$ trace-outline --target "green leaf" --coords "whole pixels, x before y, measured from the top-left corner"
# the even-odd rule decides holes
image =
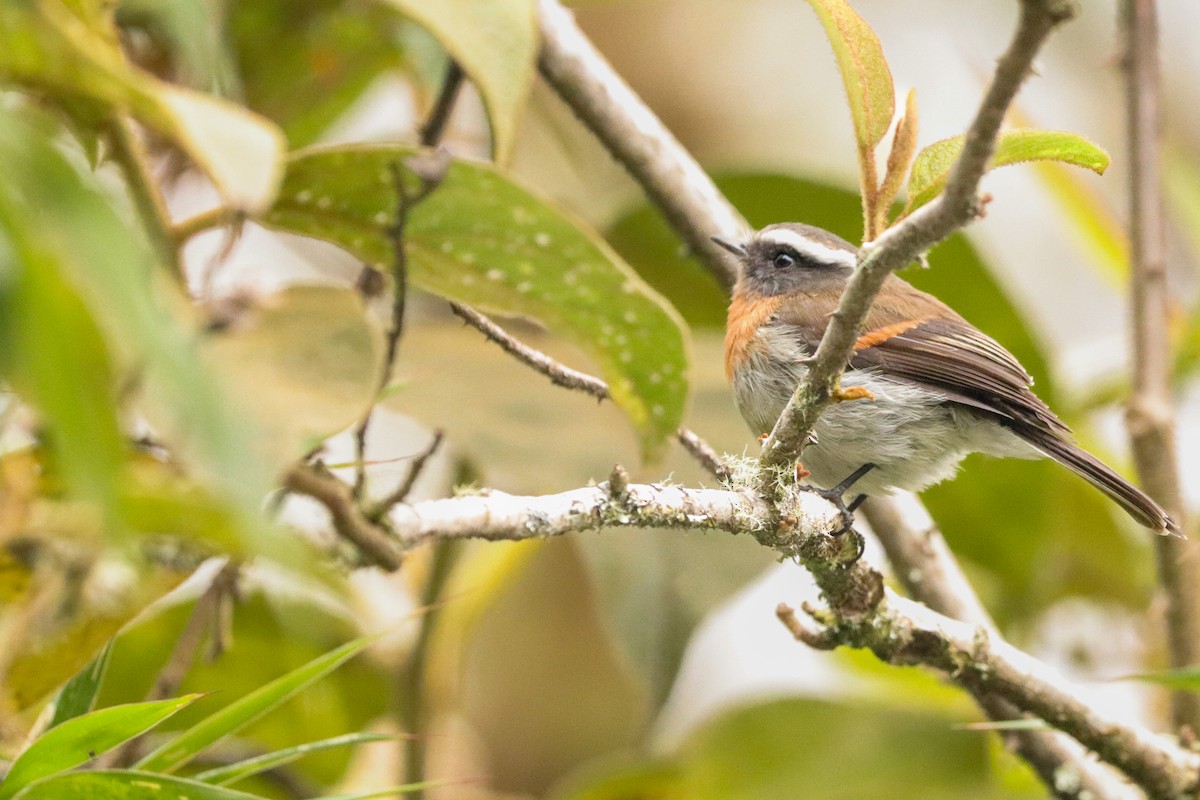
[[[330,749],[373,742],[394,740],[392,736],[370,733],[351,733],[314,742],[307,743],[254,757],[232,764],[218,767],[193,775],[195,780],[218,785],[228,785],[260,773],[280,767],[293,762],[309,754]]]
[[[271,467],[280,471],[311,449],[313,441],[323,440],[361,418],[374,402],[384,353],[383,333],[366,314],[362,298],[354,291],[337,287],[295,285],[262,300],[259,308],[248,310],[229,330],[208,340],[203,351],[216,373],[226,380],[229,395],[258,420]]]
[[[154,773],[132,770],[111,770],[70,773],[55,776],[28,787],[18,796],[19,800],[63,800],[67,798],[86,798],[90,800],[208,800],[263,800],[259,796],[191,780]]]
[[[116,530],[117,476],[125,456],[125,444],[117,423],[112,357],[96,320],[72,282],[73,254],[53,218],[57,208],[74,202],[80,190],[60,156],[44,141],[45,128],[0,111],[0,159],[7,165],[5,179],[0,182],[0,375],[11,382],[20,395],[40,411],[49,428],[54,451],[69,486],[100,505],[111,530]],[[88,216],[72,223],[84,223]]]
[[[38,3],[0,4],[0,39],[10,45],[0,49],[0,79],[45,93],[85,126],[100,126],[113,115],[127,113],[174,140],[210,176],[226,200],[235,207],[253,211],[268,206],[278,185],[286,145],[281,132],[273,124],[241,107],[195,91],[168,84],[129,64],[124,58],[114,29],[102,18],[80,19],[59,0],[47,0]]]
[[[172,79],[189,87],[223,96],[239,96],[238,78],[224,40],[224,28],[228,27],[225,17],[232,9],[186,0],[123,0],[117,8],[118,24],[127,37],[134,28],[153,38],[156,45],[169,52],[172,59]],[[233,8],[259,4],[235,3]],[[271,51],[264,47],[263,56]]]
[[[180,698],[117,706],[98,710],[67,721],[47,731],[16,759],[0,787],[0,800],[6,800],[25,787],[48,776],[71,769],[151,729],[195,700],[200,695],[189,695]],[[22,796],[31,797],[37,793],[30,792]],[[60,797],[73,796],[64,793]]]
[[[1200,691],[1200,665],[1193,665],[1166,671],[1126,676],[1123,680],[1133,680],[1156,684],[1173,690],[1194,691]]]
[[[678,316],[606,244],[580,222],[555,209],[492,166],[456,160],[439,188],[412,211],[407,234],[411,281],[426,290],[494,312],[531,317],[573,343],[596,361],[616,400],[633,421],[646,458],[654,461],[680,422],[686,397],[687,348]],[[392,262],[392,248],[385,231],[396,211],[390,166],[420,151],[395,146],[363,146],[308,151],[291,161],[278,204],[261,219],[267,226],[334,242],[377,268]]]
[[[1036,161],[1052,161],[1082,167],[1103,175],[1111,160],[1103,149],[1077,134],[1057,131],[1019,130],[1002,134],[999,139],[989,169],[1020,163]],[[962,150],[964,137],[960,135],[936,142],[921,150],[915,159],[908,183],[906,213],[926,204],[941,192],[952,168]]]
[[[0,293],[0,303],[18,304],[0,315],[0,335],[23,335],[29,343],[0,348],[0,370],[6,358],[16,359],[17,385],[29,384],[27,398],[47,416],[63,450],[64,466],[89,480],[111,509],[117,507],[125,448],[117,422],[106,344],[140,367],[154,425],[216,489],[214,493],[237,524],[245,551],[270,549],[281,556],[296,546],[293,537],[272,536],[260,518],[260,501],[270,485],[270,475],[249,445],[258,436],[232,408],[196,356],[195,344],[179,322],[168,314],[164,306],[187,302],[180,296],[164,298],[170,287],[152,284],[155,265],[145,241],[134,234],[100,191],[94,176],[81,174],[50,145],[53,130],[42,118],[0,114],[0,160],[8,165],[0,192],[0,234],[12,230],[21,249],[15,255],[32,259],[29,268],[17,270],[16,292]],[[0,282],[6,260],[0,256]],[[48,306],[38,309],[39,296]]]
[[[111,639],[96,657],[82,670],[73,677],[60,691],[54,702],[54,711],[49,727],[53,728],[69,720],[87,713],[92,710],[97,695],[105,674],[112,648]]]
[[[401,46],[398,42],[398,15],[391,8],[332,0],[309,0],[301,4],[290,0],[257,0],[229,5],[227,28],[231,47],[241,75],[243,94],[247,106],[280,124],[293,148],[311,144],[362,95],[374,79],[384,71],[401,66]]]
[[[526,0],[380,0],[392,5],[427,29],[445,48],[478,88],[488,112],[493,134],[493,153],[496,162],[505,163],[511,151],[519,118],[533,81],[538,44],[535,1]]]
[[[860,151],[872,150],[886,134],[895,112],[895,104],[893,80],[879,40],[875,33],[845,0],[808,0],[818,17],[832,46],[844,84]]]
[[[771,800],[784,797],[802,797],[808,800],[879,797],[905,799],[998,798],[1006,795],[990,775],[986,739],[951,729],[949,718],[862,704],[836,703],[805,699],[785,699],[738,708],[722,715],[695,732],[670,757],[599,764],[582,771],[552,796],[556,800],[620,800],[633,797],[650,797],[671,800]]]
[[[354,640],[309,662],[214,713],[140,760],[134,767],[153,772],[170,772],[187,763],[201,752],[225,737],[232,734],[278,707],[298,692],[320,679],[374,642],[378,636],[368,636]]]

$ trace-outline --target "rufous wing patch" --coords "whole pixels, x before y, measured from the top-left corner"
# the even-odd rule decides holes
[[[853,351],[858,352],[868,348],[876,346],[890,339],[914,328],[927,321],[927,318],[916,318],[894,323],[865,333],[856,340]]]
[[[752,343],[760,326],[773,316],[782,304],[783,296],[767,297],[749,297],[744,293],[735,293],[729,308],[725,341],[725,368],[727,379],[732,382],[735,372],[747,357]]]

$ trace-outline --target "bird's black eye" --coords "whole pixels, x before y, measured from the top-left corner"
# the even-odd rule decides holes
[[[779,252],[774,257],[772,261],[774,267],[780,269],[788,268],[796,264],[796,258],[787,252]]]

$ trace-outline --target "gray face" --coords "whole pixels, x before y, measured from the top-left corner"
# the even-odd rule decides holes
[[[857,264],[858,250],[848,242],[822,229],[797,223],[780,223],[763,228],[745,245],[746,255],[742,257],[743,279],[749,290],[761,295],[770,296],[794,292],[810,293],[831,289],[840,290]]]

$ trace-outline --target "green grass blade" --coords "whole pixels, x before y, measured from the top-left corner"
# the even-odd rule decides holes
[[[390,740],[395,737],[381,734],[361,733],[352,733],[300,745],[268,753],[231,764],[218,767],[196,774],[193,779],[203,782],[218,785],[228,785],[252,776],[290,763],[312,753],[335,748],[385,740]]]
[[[19,794],[19,800],[66,800],[72,798],[91,800],[263,800],[260,796],[186,779],[158,774],[128,770],[74,772],[57,775],[28,787]]]
[[[300,691],[324,676],[372,643],[378,637],[369,635],[347,643],[309,662],[214,713],[145,757],[134,766],[138,769],[153,772],[169,772],[185,764],[208,747],[248,725],[282,704]]]
[[[111,639],[93,660],[65,684],[55,701],[54,712],[49,727],[53,728],[69,720],[86,714],[92,710],[106,671],[112,647]]]
[[[151,729],[199,697],[194,694],[178,698],[110,707],[79,716],[49,730],[18,757],[0,787],[0,800],[6,800],[33,783],[86,762]],[[65,793],[59,797],[86,797],[91,795]]]

